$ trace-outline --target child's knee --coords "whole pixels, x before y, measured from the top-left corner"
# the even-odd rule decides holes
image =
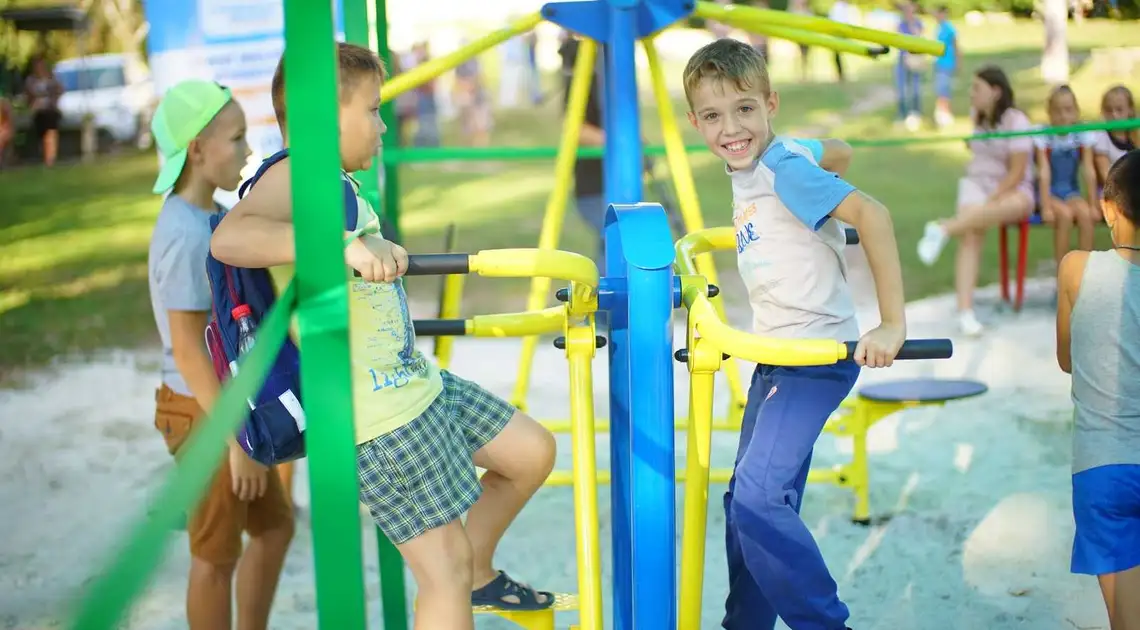
[[[457,519],[443,526],[431,529],[398,546],[401,553],[415,577],[418,589],[422,591],[455,591],[470,592],[473,587],[473,561],[471,545],[461,521]]]

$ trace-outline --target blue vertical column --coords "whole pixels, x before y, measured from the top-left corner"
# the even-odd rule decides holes
[[[635,57],[637,0],[604,0],[608,3],[606,43],[603,70],[605,142],[604,178],[607,203],[632,204],[642,200],[640,121]],[[616,306],[619,312],[610,313],[610,369],[611,486],[614,616],[614,630],[631,630],[651,627],[634,623],[634,591],[639,573],[633,565],[635,540],[633,528],[631,472],[631,389],[629,328],[630,316],[626,301],[618,299]],[[606,230],[606,276],[621,278],[627,277],[627,264],[624,252],[616,251]],[[668,590],[669,598],[673,599],[674,590]]]
[[[629,423],[624,432],[629,503],[625,506],[629,519],[629,556],[632,584],[629,605],[630,630],[676,629],[676,573],[675,460],[672,361],[673,261],[672,236],[665,210],[658,204],[611,204],[607,219],[607,238],[616,234],[625,266],[624,293],[627,318],[625,364],[610,369],[624,369]],[[611,388],[619,383],[611,377]],[[611,432],[617,424],[611,420]]]

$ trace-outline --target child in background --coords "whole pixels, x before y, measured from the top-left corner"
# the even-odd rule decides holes
[[[1095,141],[1093,146],[1098,185],[1104,186],[1110,166],[1128,152],[1136,149],[1140,144],[1140,128],[1130,130],[1104,131],[1094,132]],[[1126,120],[1136,118],[1136,111],[1133,95],[1129,89],[1121,84],[1107,90],[1102,97],[1101,111],[1105,121]]]
[[[1062,261],[1058,272],[1057,361],[1062,370],[1072,375],[1072,398],[1074,409],[1072,500],[1076,528],[1071,563],[1073,573],[1097,575],[1113,630],[1140,628],[1140,233],[1140,152],[1131,151],[1116,161],[1107,174],[1103,199],[1104,218],[1111,232],[1114,248],[1107,251],[1072,251]]]
[[[345,250],[346,265],[360,273],[356,279],[345,269],[349,287],[351,364],[360,497],[385,535],[397,546],[419,585],[416,630],[472,630],[472,604],[512,610],[541,610],[553,605],[553,594],[535,590],[493,567],[493,555],[505,531],[552,470],[555,456],[554,438],[544,427],[476,384],[437,368],[418,350],[401,277],[407,266],[407,251],[377,234],[368,234],[352,240]],[[295,264],[290,164],[288,157],[271,165],[214,230],[212,255],[227,264],[249,268],[273,268]],[[346,195],[354,195],[359,212],[356,224],[346,226],[346,233],[380,222],[348,172],[366,170],[376,156],[385,126],[379,115],[383,65],[368,48],[342,43],[338,47],[342,184]],[[273,78],[272,95],[277,119],[287,142],[284,57]],[[274,275],[279,286],[288,281],[289,269]],[[479,479],[476,466],[488,471]]]
[[[175,459],[200,418],[213,406],[221,387],[202,337],[213,301],[205,264],[210,242],[210,216],[220,210],[213,198],[218,189],[235,191],[251,151],[247,143],[245,115],[229,91],[212,82],[192,80],[177,84],[165,94],[152,120],[152,131],[165,161],[152,191],[159,194],[170,192],[163,203],[151,240],[148,259],[150,298],[163,347],[162,384],[156,395],[155,425]],[[238,629],[266,629],[277,582],[294,529],[293,517],[278,475],[248,457],[232,436],[227,455],[187,525],[191,558],[186,607],[190,630],[225,630],[231,627],[231,602],[235,572]],[[250,535],[248,546],[242,550],[242,531]]]
[[[972,155],[964,177],[959,180],[955,217],[928,222],[917,246],[917,255],[923,264],[930,266],[936,262],[951,237],[958,238],[955,266],[955,282],[959,329],[967,336],[978,336],[985,330],[974,313],[974,292],[977,282],[985,230],[1024,219],[1033,213],[1035,198],[1032,179],[1033,140],[1026,136],[968,141]],[[976,70],[970,92],[971,107],[976,133],[1027,131],[1032,128],[1028,117],[1016,108],[1014,92],[1004,71],[994,65]]]
[[[1038,167],[1039,205],[1043,219],[1055,228],[1055,258],[1058,264],[1070,249],[1072,228],[1075,223],[1078,229],[1078,249],[1087,251],[1093,248],[1097,190],[1093,153],[1088,135],[1082,134],[1035,136],[1036,160]],[[1076,96],[1068,85],[1062,85],[1053,89],[1046,104],[1051,126],[1058,127],[1076,125],[1081,118]],[[1085,189],[1082,197],[1082,183]]]
[[[945,52],[933,62],[934,84],[936,98],[934,115],[936,125],[941,128],[947,127],[953,123],[953,116],[950,104],[953,85],[953,79],[961,65],[961,53],[958,43],[956,30],[949,20],[948,9],[944,4],[936,8],[934,15],[938,23],[937,40],[945,46]]]
[[[810,367],[757,366],[748,395],[734,473],[725,496],[729,589],[723,626],[727,630],[772,630],[778,616],[792,628],[844,628],[849,615],[814,539],[799,514],[814,445],[826,421],[852,389],[862,367],[890,366],[906,336],[901,268],[888,210],[820,165],[820,148],[774,135],[771,124],[780,104],[777,93],[771,90],[765,59],[749,45],[723,38],[696,51],[683,71],[690,120],[715,155],[724,160],[733,190],[739,268],[752,304],[755,334],[771,337],[849,339],[860,337],[844,259],[845,232],[839,220],[858,230],[876,285],[882,324],[860,338],[852,362]]]

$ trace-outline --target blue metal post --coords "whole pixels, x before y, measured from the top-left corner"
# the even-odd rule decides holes
[[[598,0],[555,2],[543,6],[544,18],[603,44],[602,105],[606,138],[604,165],[605,195],[609,206],[604,234],[606,266],[601,297],[609,313],[611,488],[614,630],[665,630],[676,627],[676,559],[672,356],[673,252],[669,224],[663,209],[657,204],[641,204],[643,169],[635,53],[636,41],[692,12],[691,0]]]
[[[637,0],[607,0],[609,29],[605,56],[603,105],[606,111],[606,158],[604,162],[607,203],[633,204],[642,200],[640,122],[635,57],[636,34],[635,29]],[[631,482],[630,373],[629,312],[620,306],[624,313],[611,313],[610,389],[611,465],[612,547],[614,551],[614,592],[615,630],[634,630],[640,625],[635,622],[634,590],[639,572],[633,564],[636,541],[632,520],[633,490]],[[607,275],[623,277],[627,276],[624,251],[612,256],[607,246]],[[612,269],[615,263],[624,269]]]
[[[627,450],[629,503],[625,508],[629,513],[632,596],[629,601],[631,624],[625,627],[636,630],[676,627],[675,461],[672,364],[673,254],[671,230],[664,209],[658,204],[611,205],[607,219],[607,242],[612,236],[621,250],[626,277],[625,290],[627,321],[623,370],[628,404]],[[611,389],[618,385],[611,372]]]

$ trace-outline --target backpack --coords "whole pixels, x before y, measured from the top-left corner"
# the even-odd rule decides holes
[[[287,336],[260,390],[250,402],[251,411],[237,433],[237,441],[251,458],[267,466],[291,461],[305,456],[305,418],[301,393],[299,351],[291,337]],[[234,376],[239,355],[239,327],[232,312],[238,307],[244,305],[250,308],[255,329],[274,304],[277,296],[268,270],[236,267],[220,262],[209,253],[205,264],[212,293],[212,315],[205,332],[206,343],[218,378],[223,382]],[[243,197],[269,168],[289,155],[286,148],[265,159],[254,175],[239,188],[239,198]],[[346,230],[355,229],[359,210],[354,185],[345,180]],[[227,213],[221,212],[211,217],[210,226],[212,233]]]

